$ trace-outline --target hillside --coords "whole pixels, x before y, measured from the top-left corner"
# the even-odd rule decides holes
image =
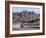
[[[21,23],[28,22],[26,23],[37,21],[41,20],[40,19],[40,14],[36,14],[35,12],[31,11],[24,10],[20,12],[13,13],[13,20],[14,24],[16,22],[23,22]]]

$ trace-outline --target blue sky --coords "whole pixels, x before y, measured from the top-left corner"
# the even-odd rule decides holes
[[[16,12],[14,13],[19,12],[20,12],[24,10],[31,11],[33,11],[37,14],[41,13],[40,12],[40,8],[36,8],[26,7],[13,7],[12,10],[12,12]]]

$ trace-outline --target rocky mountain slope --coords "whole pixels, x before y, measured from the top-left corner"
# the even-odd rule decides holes
[[[26,23],[31,22],[32,22],[40,20],[40,14],[36,14],[34,11],[30,11],[24,10],[20,12],[13,13],[13,22],[28,22]]]

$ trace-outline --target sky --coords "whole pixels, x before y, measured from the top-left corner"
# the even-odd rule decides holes
[[[12,12],[17,13],[15,12],[20,12],[24,10],[31,11],[33,11],[37,14],[41,13],[40,12],[40,8],[36,8],[26,7],[13,7],[12,10]]]

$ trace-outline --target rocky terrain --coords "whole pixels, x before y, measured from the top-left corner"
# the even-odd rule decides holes
[[[38,29],[39,31],[40,27],[40,14],[38,14],[33,11],[30,11],[24,10],[20,12],[13,13],[13,30],[37,30]]]
[[[22,10],[24,11],[13,13],[13,22],[31,22],[40,20],[40,14],[37,14],[32,11]]]

